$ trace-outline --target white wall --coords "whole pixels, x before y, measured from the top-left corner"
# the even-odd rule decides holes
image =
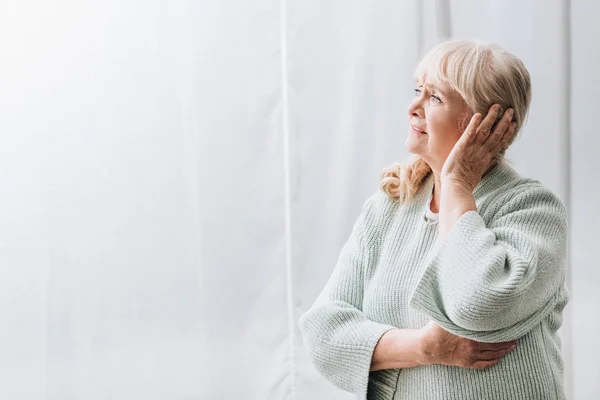
[[[600,398],[600,352],[594,339],[600,327],[600,293],[594,287],[600,277],[592,250],[600,186],[592,174],[600,167],[596,155],[600,142],[593,108],[600,94],[596,75],[600,62],[597,46],[599,5],[591,0],[506,0],[498,3],[469,0],[340,1],[142,0],[73,1],[7,0],[0,3],[0,302],[0,398],[15,399],[353,399],[324,380],[309,363],[296,323],[325,283],[364,200],[376,190],[379,170],[393,161],[405,161],[406,110],[413,93],[412,71],[423,49],[445,37],[476,38],[498,42],[522,58],[532,74],[533,100],[528,124],[507,155],[519,171],[543,182],[563,198],[570,210],[571,236],[569,288],[571,295],[561,332],[570,400]]]

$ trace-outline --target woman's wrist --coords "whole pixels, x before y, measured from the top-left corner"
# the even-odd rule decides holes
[[[470,210],[477,210],[477,208],[472,191],[464,185],[456,182],[449,178],[443,178],[441,184],[441,195],[439,209],[440,219],[439,225],[438,240],[440,245],[444,242],[446,234],[450,231],[455,222],[466,212]]]
[[[432,360],[430,348],[429,346],[430,340],[428,336],[428,329],[430,325],[428,324],[422,328],[418,329],[417,356],[417,361],[422,365],[430,365],[434,363]]]
[[[423,365],[426,360],[421,351],[421,345],[422,329],[403,329],[397,328],[388,331],[383,334],[375,348],[372,359],[371,367],[371,371],[386,369],[397,369],[408,368]]]

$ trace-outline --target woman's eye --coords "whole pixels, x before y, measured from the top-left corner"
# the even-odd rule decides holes
[[[442,102],[440,98],[439,97],[435,95],[433,95],[429,96],[435,100],[433,101],[440,103]],[[420,89],[416,88],[414,89],[415,95],[415,96],[419,95],[423,92]]]

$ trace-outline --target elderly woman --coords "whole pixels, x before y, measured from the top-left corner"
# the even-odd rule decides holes
[[[521,60],[498,45],[467,41],[448,41],[435,46],[417,66],[415,96],[408,109],[408,137],[405,144],[414,159],[405,166],[395,164],[381,173],[381,189],[367,199],[331,275],[312,307],[298,320],[306,347],[316,369],[334,385],[363,399],[445,400],[476,399],[564,399],[562,359],[558,331],[569,296],[565,286],[567,242],[567,209],[558,197],[538,181],[521,176],[502,157],[521,128],[530,104],[530,77]]]

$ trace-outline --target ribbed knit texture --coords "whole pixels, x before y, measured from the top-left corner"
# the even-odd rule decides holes
[[[562,312],[570,297],[565,287],[567,244],[567,211],[560,199],[538,181],[521,176],[508,164],[501,162],[485,175],[474,191],[477,210],[464,213],[453,225],[441,247],[438,243],[439,223],[428,224],[424,215],[425,205],[433,188],[434,176],[430,175],[413,200],[405,205],[400,205],[379,190],[366,201],[328,281],[310,309],[301,316],[299,323],[306,349],[314,366],[329,381],[340,389],[357,394],[356,399],[417,400],[500,400],[565,399],[563,384],[563,363],[557,331],[562,323]],[[442,365],[424,365],[410,368],[369,371],[375,346],[384,332],[396,328],[421,328],[433,319],[445,329],[457,335],[483,342],[501,342],[520,338],[516,350],[503,357],[499,363],[485,370]]]

